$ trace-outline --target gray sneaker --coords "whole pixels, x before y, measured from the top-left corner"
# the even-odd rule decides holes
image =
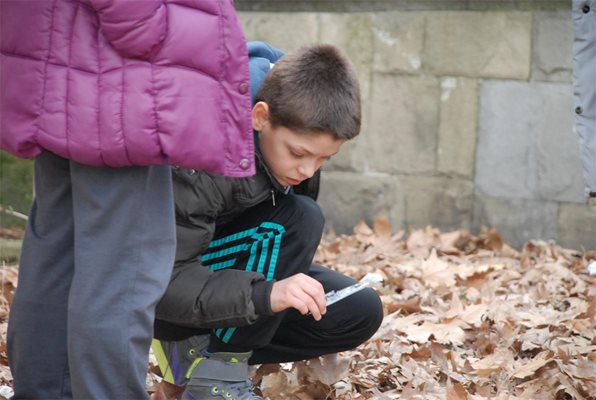
[[[209,344],[209,334],[190,337],[186,340],[176,341],[153,340],[152,348],[165,381],[178,386],[184,386],[188,383],[187,373],[197,358],[200,357]]]
[[[209,358],[203,357],[197,358],[188,372],[187,377],[189,380],[185,390],[182,395],[182,400],[263,400],[263,398],[255,394],[253,385],[248,377],[248,360],[253,352],[246,353],[213,353]]]

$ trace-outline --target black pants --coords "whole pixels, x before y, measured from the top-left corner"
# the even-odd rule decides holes
[[[253,350],[250,364],[287,362],[307,359],[356,347],[374,334],[382,321],[383,315],[380,299],[374,290],[366,289],[328,307],[327,312],[320,321],[316,321],[310,316],[303,316],[293,308],[269,317],[261,317],[255,324],[245,327],[218,329],[211,332],[210,350],[240,352]],[[326,292],[343,288],[355,283],[353,279],[327,268],[311,263],[322,234],[324,219],[318,205],[309,197],[291,194],[278,198],[275,206],[269,200],[250,209],[230,223],[217,228],[214,242],[226,244],[226,238],[244,237],[240,233],[258,228],[261,232],[259,246],[249,246],[258,249],[258,254],[253,251],[234,255],[236,262],[231,268],[258,271],[264,274],[266,278],[280,280],[301,272],[309,275],[323,284]],[[155,338],[162,340],[181,340],[192,336],[204,334],[211,331],[178,326],[158,319],[155,325]],[[204,263],[208,265],[225,265],[226,261],[218,259]],[[239,245],[237,239],[232,244]]]

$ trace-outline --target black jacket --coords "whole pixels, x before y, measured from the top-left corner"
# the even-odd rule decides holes
[[[231,269],[220,270],[215,273],[201,264],[200,258],[211,242],[217,225],[229,223],[242,212],[264,201],[274,201],[273,197],[285,195],[286,190],[273,179],[257,151],[257,172],[255,176],[244,178],[229,178],[192,170],[173,168],[173,179],[177,232],[176,260],[170,283],[164,296],[156,307],[156,318],[180,325],[202,328],[218,328],[247,325],[255,322],[259,315],[270,315],[270,294],[273,281],[266,282],[264,276],[260,273]],[[308,195],[316,199],[318,192],[320,171],[314,177],[293,188],[296,193]]]

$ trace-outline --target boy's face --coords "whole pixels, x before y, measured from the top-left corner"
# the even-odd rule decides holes
[[[260,102],[254,106],[252,115],[253,119],[253,128],[260,133],[260,149],[265,162],[274,178],[283,186],[294,186],[311,177],[332,156],[336,154],[345,140],[337,139],[330,133],[307,133],[297,132],[281,126],[273,128],[270,123],[268,107],[266,103]]]

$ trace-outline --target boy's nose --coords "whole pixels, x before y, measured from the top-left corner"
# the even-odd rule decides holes
[[[303,164],[298,167],[298,171],[301,176],[301,178],[306,179],[311,178],[314,174],[316,171],[316,165],[313,164],[315,163],[305,163],[307,164]]]

